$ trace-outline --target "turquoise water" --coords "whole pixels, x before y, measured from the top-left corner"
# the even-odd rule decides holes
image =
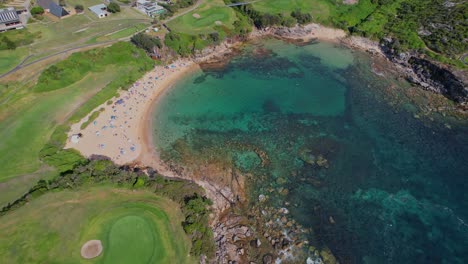
[[[269,194],[273,205],[280,207],[287,200],[291,214],[299,223],[314,230],[308,238],[315,247],[328,246],[341,263],[468,263],[468,180],[468,125],[451,123],[447,120],[435,121],[415,117],[416,106],[401,96],[395,97],[399,90],[409,89],[407,84],[373,74],[370,69],[370,60],[366,55],[325,43],[321,43],[300,47],[273,40],[250,45],[224,68],[196,73],[180,82],[164,96],[156,108],[154,134],[156,147],[164,160],[195,167],[210,161],[213,157],[226,158],[226,163],[251,176],[249,194],[253,197],[263,194]],[[268,156],[268,164],[263,164],[257,154],[260,150]],[[287,194],[269,193],[271,189],[286,188]]]

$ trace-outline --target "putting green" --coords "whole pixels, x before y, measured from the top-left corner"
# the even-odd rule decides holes
[[[109,239],[108,252],[105,263],[116,263],[117,259],[125,263],[131,263],[137,255],[142,263],[148,263],[151,261],[153,254],[153,250],[155,247],[155,238],[153,234],[154,230],[150,224],[143,218],[136,216],[127,216],[120,219],[113,225],[109,234]]]
[[[177,32],[189,34],[193,35],[200,33],[210,33],[216,31],[216,21],[220,21],[225,27],[232,29],[233,27],[233,23],[237,20],[236,16],[235,11],[230,8],[226,7],[222,0],[207,0],[197,8],[195,10],[177,18],[169,22],[168,25],[171,29]],[[195,14],[199,15],[199,18],[194,17],[194,13]]]
[[[85,230],[81,240],[82,244],[91,239],[97,239],[102,241],[104,250],[102,256],[97,258],[97,263],[104,263],[108,264],[119,263],[171,263],[171,260],[174,256],[168,253],[173,245],[169,242],[172,240],[170,230],[166,225],[169,220],[168,216],[162,211],[149,205],[140,202],[136,203],[125,203],[107,210],[94,218]]]
[[[64,191],[48,193],[30,202],[26,205],[0,218],[0,263],[101,263],[105,264],[128,263],[136,264],[157,263],[196,263],[194,259],[189,256],[190,248],[190,240],[185,234],[180,223],[184,220],[177,204],[167,199],[161,198],[148,191],[135,191],[102,186],[79,191]],[[102,253],[94,259],[85,259],[81,257],[81,248],[88,240],[100,240],[102,244]]]

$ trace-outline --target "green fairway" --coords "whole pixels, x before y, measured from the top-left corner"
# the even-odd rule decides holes
[[[184,220],[178,205],[171,201],[157,196],[148,191],[134,191],[103,186],[89,188],[85,190],[52,192],[35,199],[27,205],[2,217],[0,223],[0,263],[7,263],[160,263],[192,263],[196,262],[189,256],[190,242],[179,223]],[[87,241],[93,239],[101,240],[103,247],[103,251],[100,256],[90,260],[84,260],[80,255],[81,246]]]
[[[232,8],[225,7],[223,0],[208,0],[193,11],[188,13],[173,20],[168,23],[169,28],[174,31],[180,33],[184,33],[192,35],[202,33],[210,33],[216,31],[215,29],[217,21],[221,22],[221,25],[231,29],[233,28],[233,24],[236,19],[236,15]],[[194,17],[194,14],[199,16],[199,18]]]

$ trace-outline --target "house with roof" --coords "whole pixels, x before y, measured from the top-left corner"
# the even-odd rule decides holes
[[[11,7],[3,9],[0,9],[0,32],[6,31],[9,30],[25,28],[20,20],[19,16],[15,9],[16,8]]]
[[[151,1],[145,0],[137,0],[136,4],[136,8],[141,12],[151,17],[153,17],[156,15],[161,14],[166,10],[161,6],[160,6],[156,3]]]
[[[49,13],[59,18],[62,18],[70,14],[62,7],[53,1],[51,0],[37,0],[36,3],[43,8],[45,12]]]
[[[99,5],[92,6],[87,8],[99,18],[107,17],[108,15],[108,13],[106,5],[102,4],[97,4]]]

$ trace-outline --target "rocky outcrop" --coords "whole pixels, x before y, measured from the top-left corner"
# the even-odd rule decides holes
[[[449,99],[461,104],[468,104],[468,92],[467,81],[465,77],[467,72],[465,71],[456,71],[446,66],[426,58],[423,55],[416,52],[408,52],[398,53],[393,49],[394,41],[395,40],[386,38],[381,46],[384,53],[390,60],[398,65],[406,75],[407,80],[422,87],[423,89],[438,93],[443,95]]]

